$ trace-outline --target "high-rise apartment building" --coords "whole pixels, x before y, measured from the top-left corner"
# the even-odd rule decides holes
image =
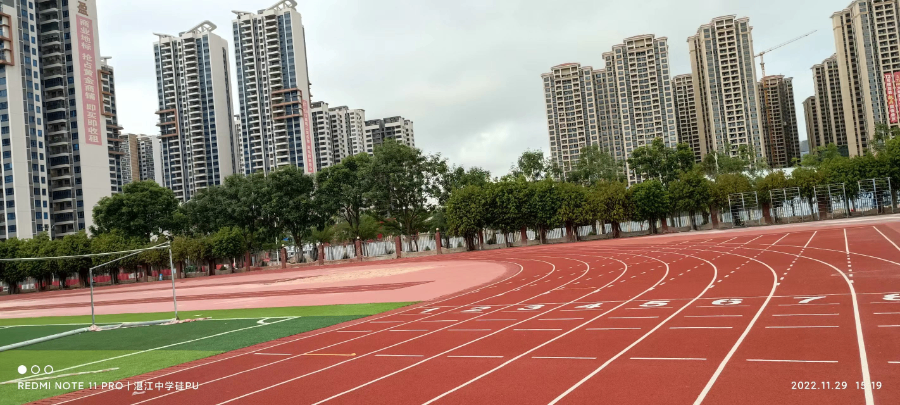
[[[154,45],[159,105],[158,110],[160,131],[162,176],[160,184],[172,190],[181,201],[187,201],[198,191],[211,186],[221,184],[225,177],[233,174],[232,159],[233,115],[232,110],[227,48],[227,41],[213,33],[215,25],[206,21],[177,36],[158,34],[159,39]]]
[[[307,173],[315,173],[317,169],[310,106],[310,85],[308,75],[305,42],[305,35],[300,13],[296,11],[296,1],[284,0],[271,7],[255,13],[245,12],[235,12],[237,16],[233,23],[242,132],[241,144],[243,173],[268,172],[282,166],[289,165],[299,166]]]
[[[135,181],[144,181],[151,180],[159,183],[159,178],[157,174],[157,169],[160,165],[159,161],[160,147],[160,140],[159,136],[137,135],[136,139],[138,163],[138,174],[135,178]]]
[[[138,135],[134,134],[124,134],[120,136],[119,149],[122,153],[121,159],[122,185],[128,184],[134,182],[141,181],[140,164],[140,148]]]
[[[599,145],[599,136],[595,103],[593,69],[589,66],[582,66],[577,63],[567,63],[552,67],[550,72],[541,75],[543,81],[548,130],[550,141],[551,159],[566,172],[570,171],[577,160],[582,148],[590,144]]]
[[[112,194],[121,192],[124,185],[132,182],[132,168],[129,164],[129,146],[121,134],[122,127],[118,125],[116,96],[115,89],[115,75],[114,68],[109,63],[110,57],[101,57],[98,77],[101,87],[100,91],[102,100],[102,115],[105,122],[108,143],[107,148],[109,152],[110,186]]]
[[[243,155],[241,147],[242,137],[242,127],[241,118],[239,114],[233,116],[232,127],[233,127],[232,134],[232,143],[231,147],[232,155],[232,165],[235,174],[244,173],[242,168],[244,167],[243,160]]]
[[[848,154],[854,156],[863,155],[868,148],[877,124],[900,125],[900,102],[896,99],[900,88],[900,56],[898,52],[900,29],[898,16],[899,0],[855,0],[845,9],[833,14],[832,19],[836,49],[836,58],[840,80],[842,105],[847,138]]]
[[[331,122],[331,128],[335,158],[335,163],[339,163],[343,158],[363,152],[363,140],[365,137],[365,111],[361,109],[350,109],[346,106],[333,107],[328,109]]]
[[[812,67],[815,93],[814,98],[815,108],[812,112],[811,118],[815,119],[812,127],[807,126],[807,133],[810,144],[812,150],[820,146],[835,144],[847,155],[847,129],[844,121],[845,117],[841,92],[838,63],[835,54],[822,62]]]
[[[0,239],[13,238],[30,238],[40,232],[51,231],[50,202],[47,163],[46,130],[43,120],[41,91],[43,84],[41,72],[37,67],[40,61],[31,55],[31,49],[37,50],[38,32],[22,30],[22,26],[37,26],[34,15],[39,11],[16,0],[0,0],[0,137],[2,141],[3,185],[3,202],[0,206]],[[22,11],[26,16],[23,20]]]
[[[762,133],[751,27],[747,18],[736,18],[732,16],[715,17],[709,24],[702,25],[694,36],[688,38],[698,120],[699,136],[706,145],[703,155],[712,151],[729,152],[735,154],[741,145],[748,145],[758,158],[765,158],[765,146]],[[730,145],[731,151],[726,151],[726,145]]]
[[[314,143],[317,171],[335,164],[334,138],[332,134],[332,127],[328,104],[322,101],[317,101],[310,104],[310,113],[312,121],[312,130],[314,137]]]
[[[769,166],[773,168],[785,168],[793,165],[793,160],[801,158],[799,137],[793,92],[792,79],[779,75],[764,77],[759,84],[760,103],[764,136],[765,155],[767,156]]]
[[[386,139],[392,139],[399,143],[404,144],[411,147],[415,147],[414,132],[414,128],[413,121],[404,118],[400,116],[395,116],[382,119],[370,120],[365,121],[364,138],[364,151],[371,154],[376,146],[381,145]]]
[[[29,21],[29,32],[20,34],[29,36],[30,47],[40,47],[40,52],[31,52],[31,56],[24,56],[27,64],[30,60],[30,80],[26,79],[26,86],[33,80],[34,95],[27,91],[23,99],[37,101],[39,96],[43,104],[43,131],[36,127],[28,128],[28,137],[34,136],[30,131],[37,131],[37,139],[30,138],[31,148],[46,146],[45,151],[30,152],[32,157],[46,154],[47,182],[50,188],[51,237],[58,238],[92,226],[92,209],[100,200],[118,190],[118,185],[112,178],[110,143],[116,143],[108,138],[108,129],[117,125],[107,108],[115,108],[102,92],[113,89],[107,85],[105,90],[99,47],[96,0],[40,0],[17,3],[21,12],[26,12],[30,21],[33,13],[36,22]],[[44,175],[40,176],[40,190],[43,198],[44,180]],[[38,125],[42,118],[36,116]],[[39,190],[35,180],[34,190]],[[35,30],[30,29],[33,23]]]
[[[819,146],[825,146],[822,143],[824,138],[821,133],[820,123],[822,119],[821,119],[817,101],[815,96],[811,96],[803,101],[804,116],[807,132],[807,140],[810,148],[810,152],[814,152]]]
[[[676,147],[678,142],[675,108],[670,77],[667,38],[650,35],[641,35],[625,39],[623,44],[615,45],[611,51],[603,54],[605,60],[607,79],[610,84],[607,88],[606,97],[610,99],[608,104],[618,103],[616,119],[620,122],[613,128],[621,130],[625,160],[629,157],[634,149],[651,144],[654,139],[661,138],[668,147]],[[632,184],[641,180],[639,174],[632,172],[626,162],[626,172]],[[609,112],[599,111],[598,114],[605,114]]]
[[[695,161],[700,162],[702,159],[706,150],[706,139],[700,135],[695,97],[695,91],[691,74],[684,74],[672,77],[672,84],[676,108],[675,109],[677,124],[678,142],[689,145],[695,156]]]

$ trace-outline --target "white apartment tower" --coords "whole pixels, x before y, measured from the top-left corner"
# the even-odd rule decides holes
[[[41,72],[35,67],[40,61],[32,57],[31,49],[38,47],[30,42],[37,42],[39,33],[21,29],[23,24],[33,26],[38,25],[32,16],[38,11],[21,4],[18,0],[0,0],[0,137],[2,141],[3,185],[3,203],[0,208],[0,239],[17,238],[30,238],[40,232],[51,231],[50,196],[48,192],[47,171],[46,129],[42,119],[41,89],[43,84]],[[23,22],[22,11],[28,16]]]
[[[310,108],[310,85],[308,76],[304,29],[300,13],[295,10],[296,2],[292,0],[282,0],[271,7],[255,13],[235,11],[237,18],[233,21],[234,37],[242,128],[241,144],[243,172],[247,174],[259,171],[268,172],[282,166],[291,165],[303,168],[306,173],[315,173],[317,169]]]
[[[768,165],[772,168],[783,168],[792,166],[794,158],[801,158],[799,137],[793,92],[792,79],[779,75],[764,77],[759,84],[760,105]]]
[[[404,118],[400,116],[395,116],[382,119],[370,120],[365,121],[364,131],[364,152],[371,154],[376,146],[383,144],[385,140],[392,139],[399,143],[406,145],[410,147],[415,147],[414,132],[414,128],[413,121]]]
[[[812,67],[815,93],[814,98],[815,108],[810,116],[815,119],[812,127],[807,126],[807,133],[811,152],[821,146],[836,144],[845,154],[849,154],[848,148],[847,131],[843,106],[842,88],[839,76],[839,70],[836,55],[832,55],[821,63]]]
[[[705,137],[700,137],[694,87],[691,73],[672,77],[672,84],[676,107],[675,109],[677,121],[678,142],[689,145],[695,156],[695,161],[700,162],[703,158],[706,148]]]
[[[135,181],[144,181],[151,180],[158,183],[159,180],[156,174],[159,164],[158,157],[160,138],[157,136],[137,135],[136,139],[138,162],[138,174],[140,175],[135,177]]]
[[[678,141],[675,108],[670,76],[667,38],[650,35],[641,35],[625,39],[623,44],[615,45],[611,52],[604,53],[608,86],[605,95],[608,99],[604,104],[618,104],[615,112],[600,111],[599,114],[615,114],[613,128],[621,130],[621,141],[624,145],[624,158],[627,159],[635,148],[651,144],[654,139],[661,138],[668,147],[676,148]],[[631,184],[640,181],[639,174],[633,173],[626,164],[626,172]]]
[[[855,0],[847,8],[832,15],[836,49],[836,58],[840,80],[842,105],[847,138],[848,154],[852,156],[863,155],[868,148],[877,124],[900,125],[900,102],[897,98],[900,86],[900,56],[898,52],[900,29],[899,0]]]
[[[328,108],[331,122],[333,142],[333,146],[335,153],[335,163],[339,163],[343,158],[363,152],[363,147],[365,135],[365,111],[361,109],[350,109],[346,106]]]
[[[715,17],[709,24],[702,25],[694,36],[688,38],[700,137],[706,145],[703,155],[711,151],[726,152],[726,144],[731,146],[731,153],[736,153],[739,146],[748,145],[758,158],[765,158],[766,149],[761,126],[751,27],[747,18],[736,18],[732,16]]]
[[[582,148],[590,144],[599,145],[599,132],[596,121],[597,117],[594,101],[594,70],[589,66],[582,67],[579,63],[565,63],[551,68],[551,72],[542,74],[548,130],[550,141],[551,159],[566,172],[570,171],[577,160]]]
[[[117,105],[115,89],[115,70],[108,62],[111,57],[101,57],[98,78],[101,86],[100,90],[102,101],[102,115],[105,122],[108,143],[107,148],[109,152],[110,186],[112,193],[122,192],[122,187],[132,181],[133,168],[130,161],[131,157],[128,140],[123,138],[121,133],[122,127],[118,125],[117,112]]]
[[[310,103],[310,112],[312,124],[312,130],[314,137],[314,144],[316,160],[316,169],[317,171],[335,164],[334,138],[332,132],[332,126],[328,103],[321,101]]]
[[[103,92],[111,89],[104,89],[103,76],[99,46],[96,0],[41,0],[17,3],[22,12],[26,11],[30,20],[34,14],[36,31],[27,33],[31,38],[38,37],[31,47],[39,46],[41,73],[34,70],[38,63],[35,52],[31,52],[31,73],[34,83],[34,102],[38,100],[37,87],[41,86],[41,97],[43,105],[43,132],[39,128],[29,129],[37,132],[37,138],[29,141],[32,148],[46,146],[45,152],[36,152],[39,158],[45,153],[47,161],[47,182],[50,187],[51,237],[57,238],[88,229],[92,224],[92,209],[100,200],[118,190],[118,184],[112,181],[110,142],[107,131],[116,122],[110,118]],[[43,198],[45,176],[40,176],[40,190]],[[36,183],[33,191],[39,189]]]
[[[817,148],[824,145],[822,143],[824,138],[821,134],[821,129],[819,125],[822,119],[818,110],[818,106],[815,96],[811,96],[803,101],[804,115],[806,126],[810,153],[814,153]]]
[[[233,173],[231,150],[233,133],[231,95],[228,66],[227,41],[212,32],[217,26],[206,21],[176,37],[157,33],[159,40],[154,45],[159,105],[156,113],[159,117],[162,174],[161,185],[172,190],[180,201],[188,201],[198,191],[208,187],[221,184],[224,179]]]

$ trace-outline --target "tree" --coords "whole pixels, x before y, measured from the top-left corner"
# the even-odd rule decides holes
[[[694,164],[694,156],[689,146],[682,144],[673,149],[666,146],[662,138],[655,138],[650,144],[639,147],[633,150],[631,155],[628,159],[628,165],[633,172],[644,179],[657,179],[665,185],[678,178],[679,174],[692,169]]]
[[[8,285],[11,293],[17,291],[17,283],[24,280],[26,276],[26,267],[21,266],[21,262],[0,262],[0,279]],[[22,244],[22,241],[14,237],[0,242],[0,257],[7,258],[14,258],[19,257],[19,248]]]
[[[729,205],[729,196],[733,194],[748,192],[754,189],[749,178],[745,175],[741,173],[728,173],[726,174],[721,174],[715,178],[715,181],[710,184],[710,197],[709,206],[714,228],[718,228],[718,217],[720,209]]]
[[[95,254],[124,251],[130,248],[128,240],[121,231],[116,230],[111,232],[99,234],[91,238],[91,253]],[[125,255],[121,255],[98,256],[92,258],[92,266],[97,266],[122,257]],[[106,274],[115,275],[118,268],[121,264],[117,262],[95,270],[94,274]],[[87,284],[92,280],[86,279]]]
[[[319,201],[323,217],[335,216],[347,222],[355,237],[359,235],[359,228],[362,214],[372,206],[367,193],[369,187],[364,176],[368,171],[371,160],[368,154],[358,154],[344,159],[339,163],[324,169],[317,174],[316,179],[317,190],[316,197]]]
[[[718,176],[724,174],[740,174],[745,172],[750,166],[750,162],[749,149],[740,149],[734,156],[732,152],[726,153],[718,151],[712,151],[705,155],[700,165],[706,175],[714,179]],[[733,149],[730,144],[726,144],[725,150],[732,151]]]
[[[46,246],[51,242],[47,233],[42,232],[30,239],[24,240],[18,247],[17,253],[15,257],[22,258],[31,258],[44,257],[43,253],[50,253],[50,256],[55,256],[54,252],[48,252]],[[25,276],[33,278],[40,281],[45,281],[50,274],[50,262],[45,260],[38,261],[22,261],[17,264],[23,272]]]
[[[153,181],[139,181],[124,185],[123,192],[102,198],[93,209],[93,216],[95,225],[92,229],[93,234],[105,233],[114,230],[120,230],[124,236],[140,238],[149,241],[152,235],[159,234],[164,231],[171,230],[174,225],[173,216],[178,206],[178,202],[173,191],[160,186]]]
[[[695,217],[697,212],[703,212],[708,205],[711,195],[710,188],[710,182],[702,175],[700,171],[692,170],[681,174],[678,179],[670,184],[668,189],[670,198],[673,203],[673,207],[676,211],[689,213],[692,229],[696,230],[697,226]]]
[[[264,208],[267,217],[274,219],[276,225],[287,233],[293,241],[294,246],[302,248],[304,241],[308,238],[315,223],[318,208],[313,197],[315,184],[312,176],[307,175],[297,166],[285,166],[272,172],[266,177],[267,199]]]
[[[508,236],[512,232],[525,226],[529,225],[529,211],[532,202],[530,197],[532,192],[531,183],[527,183],[523,178],[513,181],[503,181],[494,183],[487,187],[485,217],[486,226],[499,230]]]
[[[86,232],[82,230],[74,234],[67,235],[60,241],[57,251],[57,256],[71,256],[86,255],[92,253],[91,242]],[[66,277],[70,274],[78,274],[83,283],[87,278],[88,274],[88,270],[92,265],[92,260],[89,258],[80,258],[76,259],[70,259],[60,260],[59,269],[63,285]]]
[[[582,148],[581,152],[572,170],[569,174],[567,180],[571,182],[586,185],[593,185],[603,180],[610,181],[622,181],[625,179],[624,172],[624,167],[621,161],[616,160],[612,155],[595,145],[589,145]]]
[[[451,168],[442,167],[439,176],[440,194],[438,198],[438,206],[444,206],[451,196],[452,192],[466,187],[472,185],[482,187],[486,186],[491,180],[490,172],[479,167],[472,167],[467,170],[460,166],[455,166]]]
[[[875,126],[875,130],[871,141],[869,147],[871,151],[878,153],[885,149],[887,141],[900,137],[900,127],[891,126],[886,123],[877,123]]]
[[[227,260],[230,265],[234,258],[241,256],[246,250],[244,243],[243,237],[239,229],[232,227],[223,227],[209,237],[209,243],[212,257],[219,259]]]
[[[568,183],[560,183],[555,186],[555,195],[557,202],[557,212],[553,222],[564,224],[567,232],[567,237],[569,241],[574,241],[578,240],[577,229],[578,225],[587,222],[587,215],[584,208],[587,202],[587,194],[585,188],[579,185]]]
[[[626,184],[622,182],[602,182],[597,184],[588,197],[588,204],[595,204],[600,215],[600,221],[604,223],[610,223],[611,225],[614,238],[620,238],[620,223],[628,220],[632,217],[633,207],[630,194],[628,193]]]
[[[551,161],[545,160],[543,152],[539,150],[527,150],[519,157],[516,164],[511,170],[512,177],[524,176],[527,181],[538,181],[551,176]]]
[[[376,213],[384,219],[385,225],[395,227],[403,234],[414,235],[424,228],[424,223],[432,209],[431,200],[440,196],[440,172],[445,163],[437,156],[424,155],[421,150],[404,145],[389,139],[376,148],[370,163],[363,172],[367,185],[366,194]]]
[[[546,242],[546,231],[555,227],[559,224],[557,215],[560,202],[558,193],[557,184],[551,179],[547,178],[540,181],[527,184],[527,188],[519,192],[520,197],[511,195],[506,198],[522,198],[526,203],[524,211],[525,215],[519,218],[518,226],[514,226],[509,229],[503,229],[508,233],[517,228],[524,226],[530,226],[538,231],[539,238],[542,243]]]
[[[827,145],[818,147],[812,152],[802,157],[801,164],[802,167],[819,167],[823,162],[827,162],[832,160],[844,158],[836,144],[828,144]]]
[[[647,220],[650,225],[650,231],[654,234],[658,233],[656,222],[660,220],[665,228],[666,226],[666,216],[671,211],[668,193],[661,182],[655,179],[651,179],[635,185],[631,187],[630,191],[634,206],[634,214],[637,219],[642,221]]]
[[[770,211],[772,207],[772,203],[770,191],[783,189],[792,185],[786,177],[783,171],[772,171],[765,177],[757,181],[756,185],[757,197],[762,206],[763,215],[768,223],[772,222]]]
[[[446,230],[452,235],[457,235],[465,238],[466,242],[467,250],[474,250],[474,246],[473,241],[481,230],[485,227],[487,222],[485,217],[488,195],[486,186],[469,185],[457,190],[453,191],[446,204],[446,217],[448,229]]]

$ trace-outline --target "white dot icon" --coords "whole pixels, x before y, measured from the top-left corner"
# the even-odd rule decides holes
[[[27,367],[24,365],[20,365],[17,370],[20,375],[24,375],[27,371]]]

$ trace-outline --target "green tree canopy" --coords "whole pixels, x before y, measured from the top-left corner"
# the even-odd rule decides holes
[[[682,144],[673,149],[666,146],[662,138],[655,138],[652,143],[634,149],[628,159],[628,165],[633,172],[644,179],[657,179],[666,185],[678,178],[679,174],[692,169],[694,165],[694,155],[689,146]]]
[[[176,225],[173,220],[173,216],[178,206],[178,201],[172,191],[159,185],[153,181],[139,181],[125,185],[122,192],[101,199],[93,209],[94,226],[92,230],[93,234],[103,233],[118,230],[128,237],[134,237],[149,241],[152,235],[160,234],[164,231],[170,231]]]
[[[592,185],[604,180],[607,181],[624,181],[625,177],[624,172],[624,166],[621,161],[617,161],[611,154],[595,145],[589,145],[582,148],[578,158],[567,178],[570,182],[586,185]]]
[[[657,220],[666,221],[666,215],[671,211],[670,202],[667,190],[659,180],[651,179],[635,185],[630,188],[631,196],[634,206],[634,213],[635,219],[649,222],[652,234],[658,232],[656,224]]]
[[[709,203],[711,196],[711,190],[710,181],[706,179],[700,171],[696,170],[692,170],[681,174],[678,179],[669,185],[669,194],[674,210],[678,212],[685,212],[689,213],[693,230],[697,228],[695,217],[696,214],[705,210]]]
[[[369,184],[364,174],[369,173],[368,167],[372,163],[368,154],[358,154],[344,159],[339,163],[324,169],[317,174],[316,179],[317,188],[316,197],[325,217],[335,216],[346,222],[354,233],[354,237],[359,236],[359,229],[362,216],[372,205],[367,193]]]

